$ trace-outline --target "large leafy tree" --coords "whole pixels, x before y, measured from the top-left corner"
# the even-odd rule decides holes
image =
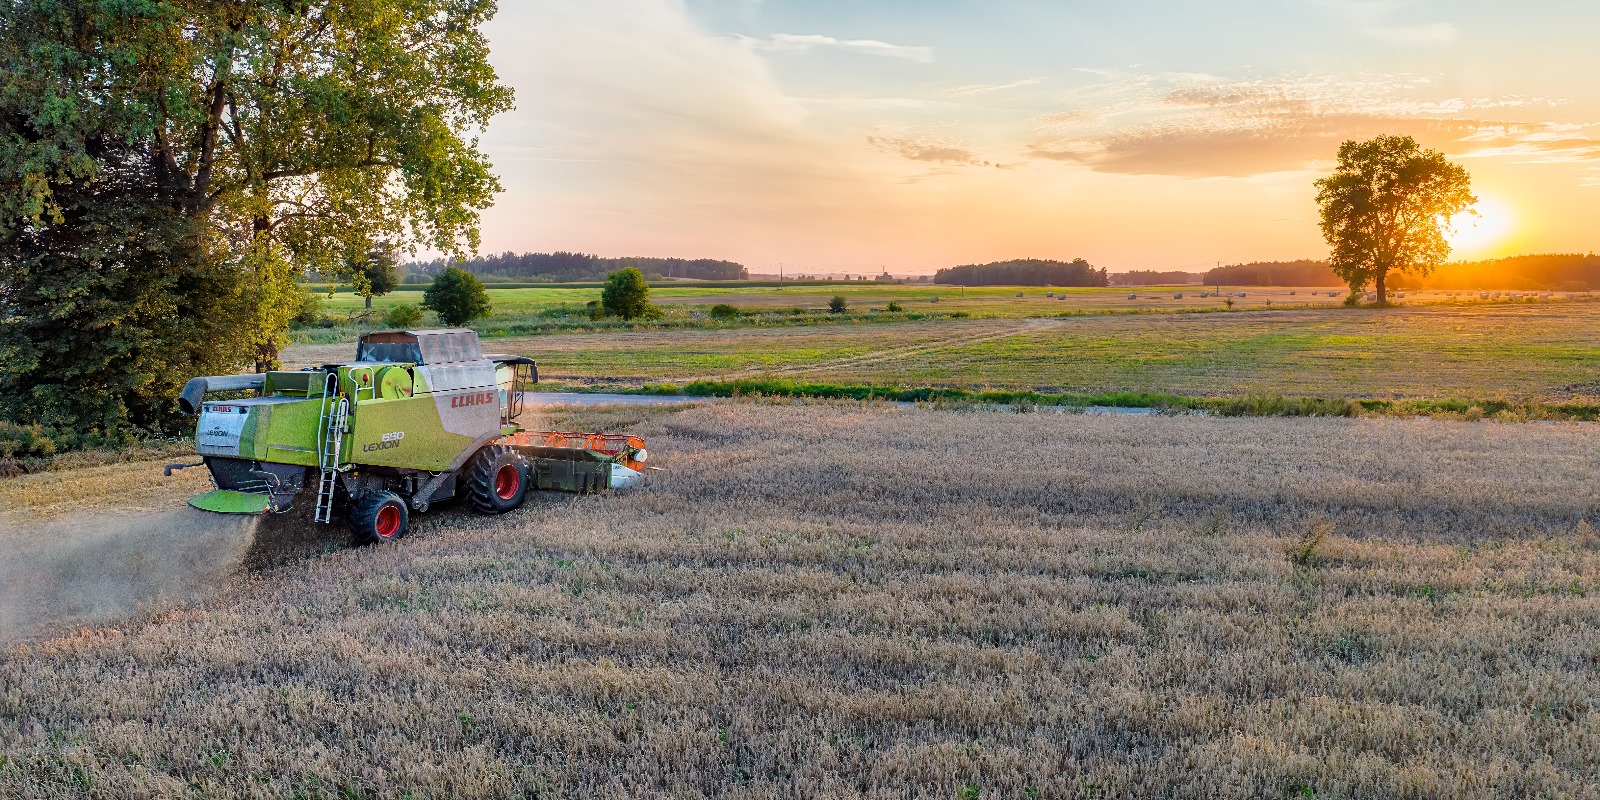
[[[1316,182],[1323,235],[1332,249],[1331,266],[1354,292],[1374,284],[1379,304],[1386,303],[1386,283],[1389,272],[1405,272],[1422,278],[1448,257],[1451,249],[1446,237],[1452,217],[1468,210],[1478,199],[1471,194],[1469,173],[1434,150],[1423,150],[1410,136],[1380,136],[1366,142],[1348,141],[1340,147],[1335,173]]]
[[[225,299],[243,326],[250,359],[259,370],[275,366],[294,307],[296,275],[349,269],[344,254],[369,252],[381,241],[459,254],[476,248],[478,213],[500,188],[473,134],[512,102],[489,65],[481,25],[495,13],[494,0],[0,0],[0,338],[1,375],[33,362],[35,321],[42,315],[107,330],[107,318],[98,311],[117,290],[95,275],[108,267],[106,257],[19,258],[29,237],[92,238],[150,286],[184,285],[172,275],[192,256],[225,273],[211,296]],[[172,223],[147,229],[140,258],[114,244],[142,213]],[[37,273],[53,271],[60,288],[36,293]],[[155,255],[185,241],[194,248],[173,262]],[[32,392],[31,377],[4,387]]]
[[[159,431],[172,416],[173,398],[189,376],[231,369],[248,355],[247,317],[235,313],[242,296],[237,271],[218,255],[215,232],[182,210],[182,199],[159,185],[130,150],[102,144],[93,150],[103,166],[94,181],[60,186],[54,194],[56,224],[22,226],[0,239],[0,417],[44,424],[69,435],[97,433],[102,441],[113,440],[135,428]]]

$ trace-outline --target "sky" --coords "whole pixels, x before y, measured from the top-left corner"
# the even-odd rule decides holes
[[[481,139],[506,190],[483,216],[483,252],[568,250],[602,255],[729,259],[758,272],[919,274],[949,266],[1021,258],[1085,259],[1111,270],[1203,270],[1218,263],[1325,257],[1312,182],[1330,170],[1341,141],[1407,133],[1468,168],[1484,214],[1459,224],[1457,258],[1486,258],[1534,252],[1592,252],[1600,245],[1600,90],[1591,35],[1600,28],[1600,3],[1547,0],[1147,0],[1047,2],[1032,0],[503,0],[488,30],[496,72],[517,92],[516,110],[495,119]]]

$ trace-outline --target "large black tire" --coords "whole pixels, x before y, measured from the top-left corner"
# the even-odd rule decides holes
[[[384,491],[368,494],[355,504],[350,513],[349,524],[361,544],[377,544],[397,541],[405,535],[409,527],[409,515],[407,506],[403,499],[394,493]]]
[[[482,448],[472,459],[465,473],[466,493],[475,511],[484,514],[501,514],[519,507],[525,500],[529,485],[530,469],[527,459],[511,448],[499,444]]]

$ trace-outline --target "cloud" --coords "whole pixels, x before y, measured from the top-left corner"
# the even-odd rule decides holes
[[[835,230],[840,195],[866,203],[881,168],[855,137],[829,136],[815,130],[813,106],[789,95],[771,73],[767,59],[739,41],[710,33],[696,24],[680,0],[533,0],[504,4],[490,31],[496,68],[519,92],[517,109],[495,121],[483,138],[507,190],[484,216],[486,248],[569,249],[624,256],[627,252],[700,253],[732,258],[784,238],[762,225],[765,219],[784,219],[796,236]]]
[[[1508,110],[1553,106],[1550,101],[1509,98],[1426,97],[1431,81],[1413,76],[1370,76],[1357,80],[1311,77],[1280,81],[1197,81],[1188,76],[1122,74],[1066,98],[1074,108],[1039,119],[1039,134],[1027,149],[1033,157],[1081,164],[1100,172],[1187,177],[1235,177],[1326,169],[1341,142],[1383,134],[1412,135],[1425,145],[1459,157],[1515,156],[1523,159],[1586,160],[1598,158],[1588,133],[1558,130],[1550,124],[1496,118]]]
[[[759,50],[782,53],[805,54],[819,48],[834,49],[850,53],[907,60],[928,63],[934,61],[933,48],[922,46],[903,46],[877,40],[863,39],[844,39],[816,34],[801,35],[780,33],[764,39],[743,38],[752,48]]]
[[[879,151],[893,153],[910,160],[954,165],[987,166],[992,165],[958,141],[937,137],[878,133],[866,136],[868,144]]]
[[[945,93],[950,96],[966,96],[996,92],[1040,84],[1047,79],[1043,77],[1030,78],[1018,80],[1010,83],[994,85],[975,84],[957,87]]]

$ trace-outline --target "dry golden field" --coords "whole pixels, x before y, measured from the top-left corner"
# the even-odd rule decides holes
[[[1600,432],[1594,425],[1374,419],[1261,419],[1100,417],[848,406],[733,405],[592,411],[557,423],[642,432],[664,468],[644,488],[608,497],[547,497],[503,518],[433,512],[397,547],[335,550],[291,536],[202,601],[19,646],[0,657],[0,797],[1318,797],[1600,797],[1600,545],[1594,477]]]

